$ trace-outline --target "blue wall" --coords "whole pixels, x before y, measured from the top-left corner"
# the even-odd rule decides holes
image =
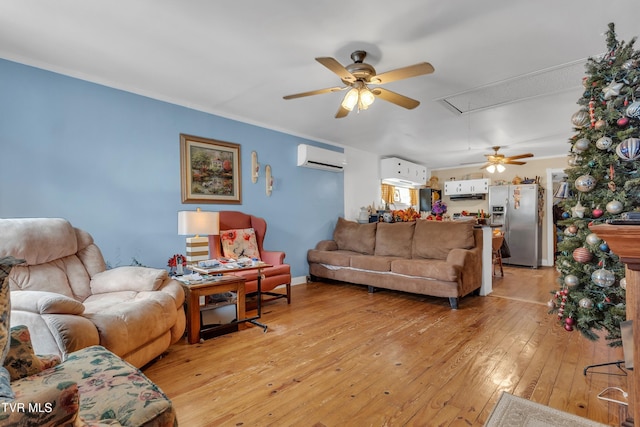
[[[264,248],[285,251],[294,277],[307,275],[306,251],[322,239],[329,237],[336,219],[344,213],[343,174],[296,167],[297,145],[303,143],[324,146],[316,142],[236,121],[0,59],[0,217],[62,217],[92,234],[107,261],[113,266],[130,264],[133,257],[145,265],[163,268],[174,253],[184,253],[184,236],[177,235],[177,212],[201,207],[205,210],[237,210],[264,217],[269,225]],[[241,144],[242,178],[242,204],[181,204],[179,133],[194,135]],[[271,164],[275,179],[272,197],[265,195],[264,167]],[[257,151],[261,169],[259,181],[253,185],[250,175],[251,153]]]

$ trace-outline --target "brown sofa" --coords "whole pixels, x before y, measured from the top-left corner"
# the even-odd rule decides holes
[[[464,221],[436,221],[420,220],[412,222],[362,224],[339,218],[333,234],[333,240],[321,240],[315,248],[308,251],[307,257],[312,280],[323,278],[370,286],[368,291],[373,292],[377,287],[439,297],[448,297],[452,309],[458,308],[458,299],[479,289],[482,283],[482,230],[474,228],[473,223]]]

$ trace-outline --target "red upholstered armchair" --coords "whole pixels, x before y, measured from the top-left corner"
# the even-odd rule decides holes
[[[219,228],[221,233],[226,230],[243,230],[252,228],[255,233],[255,239],[261,260],[273,266],[260,270],[262,275],[261,286],[262,294],[278,298],[287,298],[287,302],[291,303],[291,280],[290,265],[284,263],[285,253],[281,251],[268,251],[263,248],[263,243],[267,227],[266,221],[262,218],[236,211],[219,211]],[[257,292],[257,269],[234,273],[243,276],[246,280],[246,293],[249,295]],[[223,256],[222,246],[217,236],[209,236],[209,250],[212,258],[217,258]],[[286,284],[286,294],[274,292],[275,288]]]

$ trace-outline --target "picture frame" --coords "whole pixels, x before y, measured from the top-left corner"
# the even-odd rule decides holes
[[[241,204],[241,159],[240,144],[233,143],[184,134],[180,134],[181,193],[182,203],[216,203]]]

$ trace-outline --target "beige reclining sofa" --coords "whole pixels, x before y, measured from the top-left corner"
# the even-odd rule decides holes
[[[64,361],[69,353],[94,345],[101,345],[135,366],[141,367],[160,355],[181,338],[185,330],[184,293],[180,283],[170,278],[166,270],[132,266],[120,267],[107,270],[103,256],[90,234],[71,225],[68,221],[58,218],[19,218],[15,219],[0,219],[0,257],[9,256],[26,260],[25,264],[14,266],[9,277],[12,304],[11,325],[26,325],[30,332],[35,352],[39,354],[59,354]]]

